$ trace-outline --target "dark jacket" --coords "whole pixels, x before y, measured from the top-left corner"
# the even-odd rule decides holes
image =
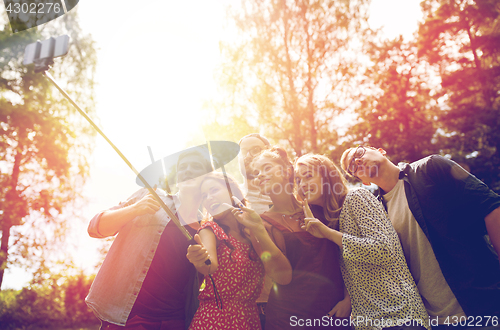
[[[467,316],[500,316],[500,265],[498,257],[489,244],[484,218],[500,205],[500,196],[493,192],[481,181],[466,171],[456,163],[438,155],[433,155],[410,164],[400,163],[400,179],[405,180],[405,191],[409,207],[412,213],[430,242],[445,279],[462,307]]]

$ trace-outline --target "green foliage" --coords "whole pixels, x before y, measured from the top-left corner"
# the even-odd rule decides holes
[[[478,0],[474,1],[456,0],[427,0],[422,3],[426,22],[419,27],[419,51],[440,73],[442,81],[441,88],[436,96],[442,110],[438,119],[443,129],[437,139],[443,152],[451,154],[455,160],[467,164],[473,173],[496,191],[500,191],[500,117],[500,34],[500,6],[497,0]]]
[[[65,286],[64,302],[66,319],[72,324],[85,324],[95,322],[95,317],[86,304],[84,300],[88,293],[91,285],[95,276],[88,277],[81,273],[78,275],[67,278]]]
[[[237,42],[221,43],[221,51],[225,61],[219,73],[219,81],[226,98],[213,106],[230,122],[219,127],[246,131],[251,127],[291,150],[297,156],[307,152],[326,153],[336,161],[346,148],[360,144],[369,144],[386,149],[394,162],[415,160],[433,153],[450,154],[453,159],[469,167],[472,172],[496,191],[500,191],[500,62],[500,6],[497,0],[425,0],[421,2],[424,19],[414,40],[381,40],[377,31],[366,31],[366,1],[263,1],[243,0],[240,9],[229,10],[231,21],[239,32]],[[344,127],[345,135],[339,135],[335,130],[334,119],[347,109],[356,115],[354,124]],[[368,63],[359,54],[356,43],[362,44]]]
[[[338,137],[335,133],[334,118],[352,103],[350,89],[358,67],[352,56],[352,45],[363,38],[363,28],[366,24],[367,1],[279,1],[275,0],[265,1],[243,0],[239,9],[230,10],[232,23],[238,32],[238,41],[221,43],[221,51],[225,61],[219,73],[219,80],[226,97],[217,107],[224,110],[230,117],[245,119],[250,126],[259,127],[261,132],[289,149],[298,156],[306,152],[324,152],[336,144]]]
[[[332,159],[338,159],[343,150],[357,144],[367,144],[386,149],[394,162],[415,160],[433,153],[448,154],[456,161],[462,164],[494,190],[500,192],[500,73],[500,6],[498,1],[490,0],[467,1],[463,0],[424,0],[422,6],[425,21],[420,25],[417,39],[405,43],[401,38],[382,42],[369,39],[368,52],[373,63],[364,76],[371,85],[356,111],[358,122],[349,130],[342,148],[332,153]]]
[[[349,131],[350,138],[346,141],[346,145],[364,144],[386,149],[394,162],[406,161],[411,162],[426,156],[436,151],[436,146],[432,143],[436,128],[435,121],[437,109],[432,100],[433,87],[431,82],[436,80],[426,62],[421,60],[417,55],[417,46],[409,42],[404,42],[403,37],[393,40],[371,43],[368,52],[373,64],[368,68],[365,74],[370,83],[360,104],[356,111],[358,122],[351,127]]]
[[[42,283],[33,283],[28,287],[18,291],[12,290],[5,290],[0,293],[0,324],[2,324],[2,329],[34,329],[42,328],[51,329],[65,327],[70,327],[93,324],[98,324],[97,320],[89,308],[85,304],[84,299],[90,288],[93,278],[80,273],[79,275],[64,277],[60,275],[50,275]]]
[[[12,264],[26,267],[42,265],[47,259],[50,251],[56,251],[64,242],[67,216],[72,216],[72,203],[78,199],[88,172],[88,158],[93,145],[93,132],[83,119],[42,74],[34,72],[33,67],[27,67],[22,64],[24,49],[29,43],[66,33],[70,35],[71,44],[69,54],[65,57],[57,59],[51,73],[83,108],[92,114],[93,102],[93,75],[96,63],[94,43],[90,37],[83,35],[79,26],[75,10],[40,27],[12,34],[7,25],[0,32],[0,220],[1,241],[0,254],[0,285],[3,279],[4,270]]]

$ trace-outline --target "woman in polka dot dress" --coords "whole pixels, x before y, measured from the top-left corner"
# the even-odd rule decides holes
[[[259,216],[250,209],[246,208],[239,199],[243,200],[243,196],[236,182],[231,178],[218,173],[210,173],[202,179],[200,189],[202,196],[202,205],[213,217],[213,221],[206,221],[201,227],[194,240],[199,244],[189,246],[187,257],[205,277],[206,286],[199,296],[200,305],[193,319],[189,329],[193,330],[218,329],[246,329],[250,330],[261,329],[256,300],[259,296],[262,289],[265,270],[276,280],[285,283],[291,279],[291,267],[287,260],[271,240],[265,229]],[[226,185],[226,180],[232,194],[239,198],[234,200],[246,211],[231,206],[231,197]],[[264,250],[267,252],[264,264],[261,260],[259,253]],[[207,259],[211,261],[210,265],[204,264]]]
[[[352,301],[352,316],[356,330],[379,330],[384,328],[405,329],[429,329],[427,313],[408,267],[397,235],[382,205],[368,190],[361,188],[355,189],[348,192],[345,180],[331,160],[322,155],[305,155],[296,160],[295,171],[299,192],[306,200],[304,207],[307,216],[303,227],[310,233],[319,238],[326,238],[336,243],[341,249],[341,267],[344,280]],[[309,209],[308,203],[315,207],[321,207],[334,215],[329,227],[315,217]]]

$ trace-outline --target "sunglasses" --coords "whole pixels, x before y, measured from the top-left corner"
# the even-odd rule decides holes
[[[354,174],[358,169],[358,165],[359,164],[355,163],[355,160],[360,158],[365,154],[366,150],[366,148],[362,146],[358,146],[355,150],[354,154],[350,162],[349,161],[349,165],[347,168],[347,172],[353,176],[355,176]]]

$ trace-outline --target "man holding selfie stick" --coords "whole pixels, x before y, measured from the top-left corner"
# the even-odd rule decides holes
[[[196,309],[194,305],[198,292],[198,283],[195,269],[185,256],[189,243],[157,202],[146,189],[141,189],[130,197],[127,201],[96,215],[90,222],[88,230],[91,237],[102,238],[117,235],[93,283],[86,301],[89,306],[103,323],[101,329],[170,329],[181,330],[185,329]],[[173,210],[177,209],[179,219],[191,235],[195,234],[198,228],[198,208],[200,204],[199,177],[212,171],[210,161],[200,152],[192,148],[179,156],[177,163],[177,178],[179,194],[171,197],[159,191],[162,200]]]
[[[112,147],[134,172],[145,187],[134,194],[125,202],[98,214],[91,220],[88,230],[91,236],[100,238],[117,235],[93,283],[86,301],[89,306],[102,322],[101,329],[167,329],[182,330],[186,328],[197,307],[192,302],[198,293],[198,284],[194,268],[185,257],[186,250],[198,226],[197,211],[200,203],[197,177],[212,171],[210,156],[206,157],[198,150],[191,150],[181,153],[177,160],[177,181],[179,185],[179,196],[169,196],[162,192],[158,194],[92,120],[55,81],[48,71],[53,62],[52,58],[67,55],[69,44],[69,36],[61,36],[43,41],[38,41],[27,46],[23,63],[27,65],[35,63],[35,72],[42,72]]]

